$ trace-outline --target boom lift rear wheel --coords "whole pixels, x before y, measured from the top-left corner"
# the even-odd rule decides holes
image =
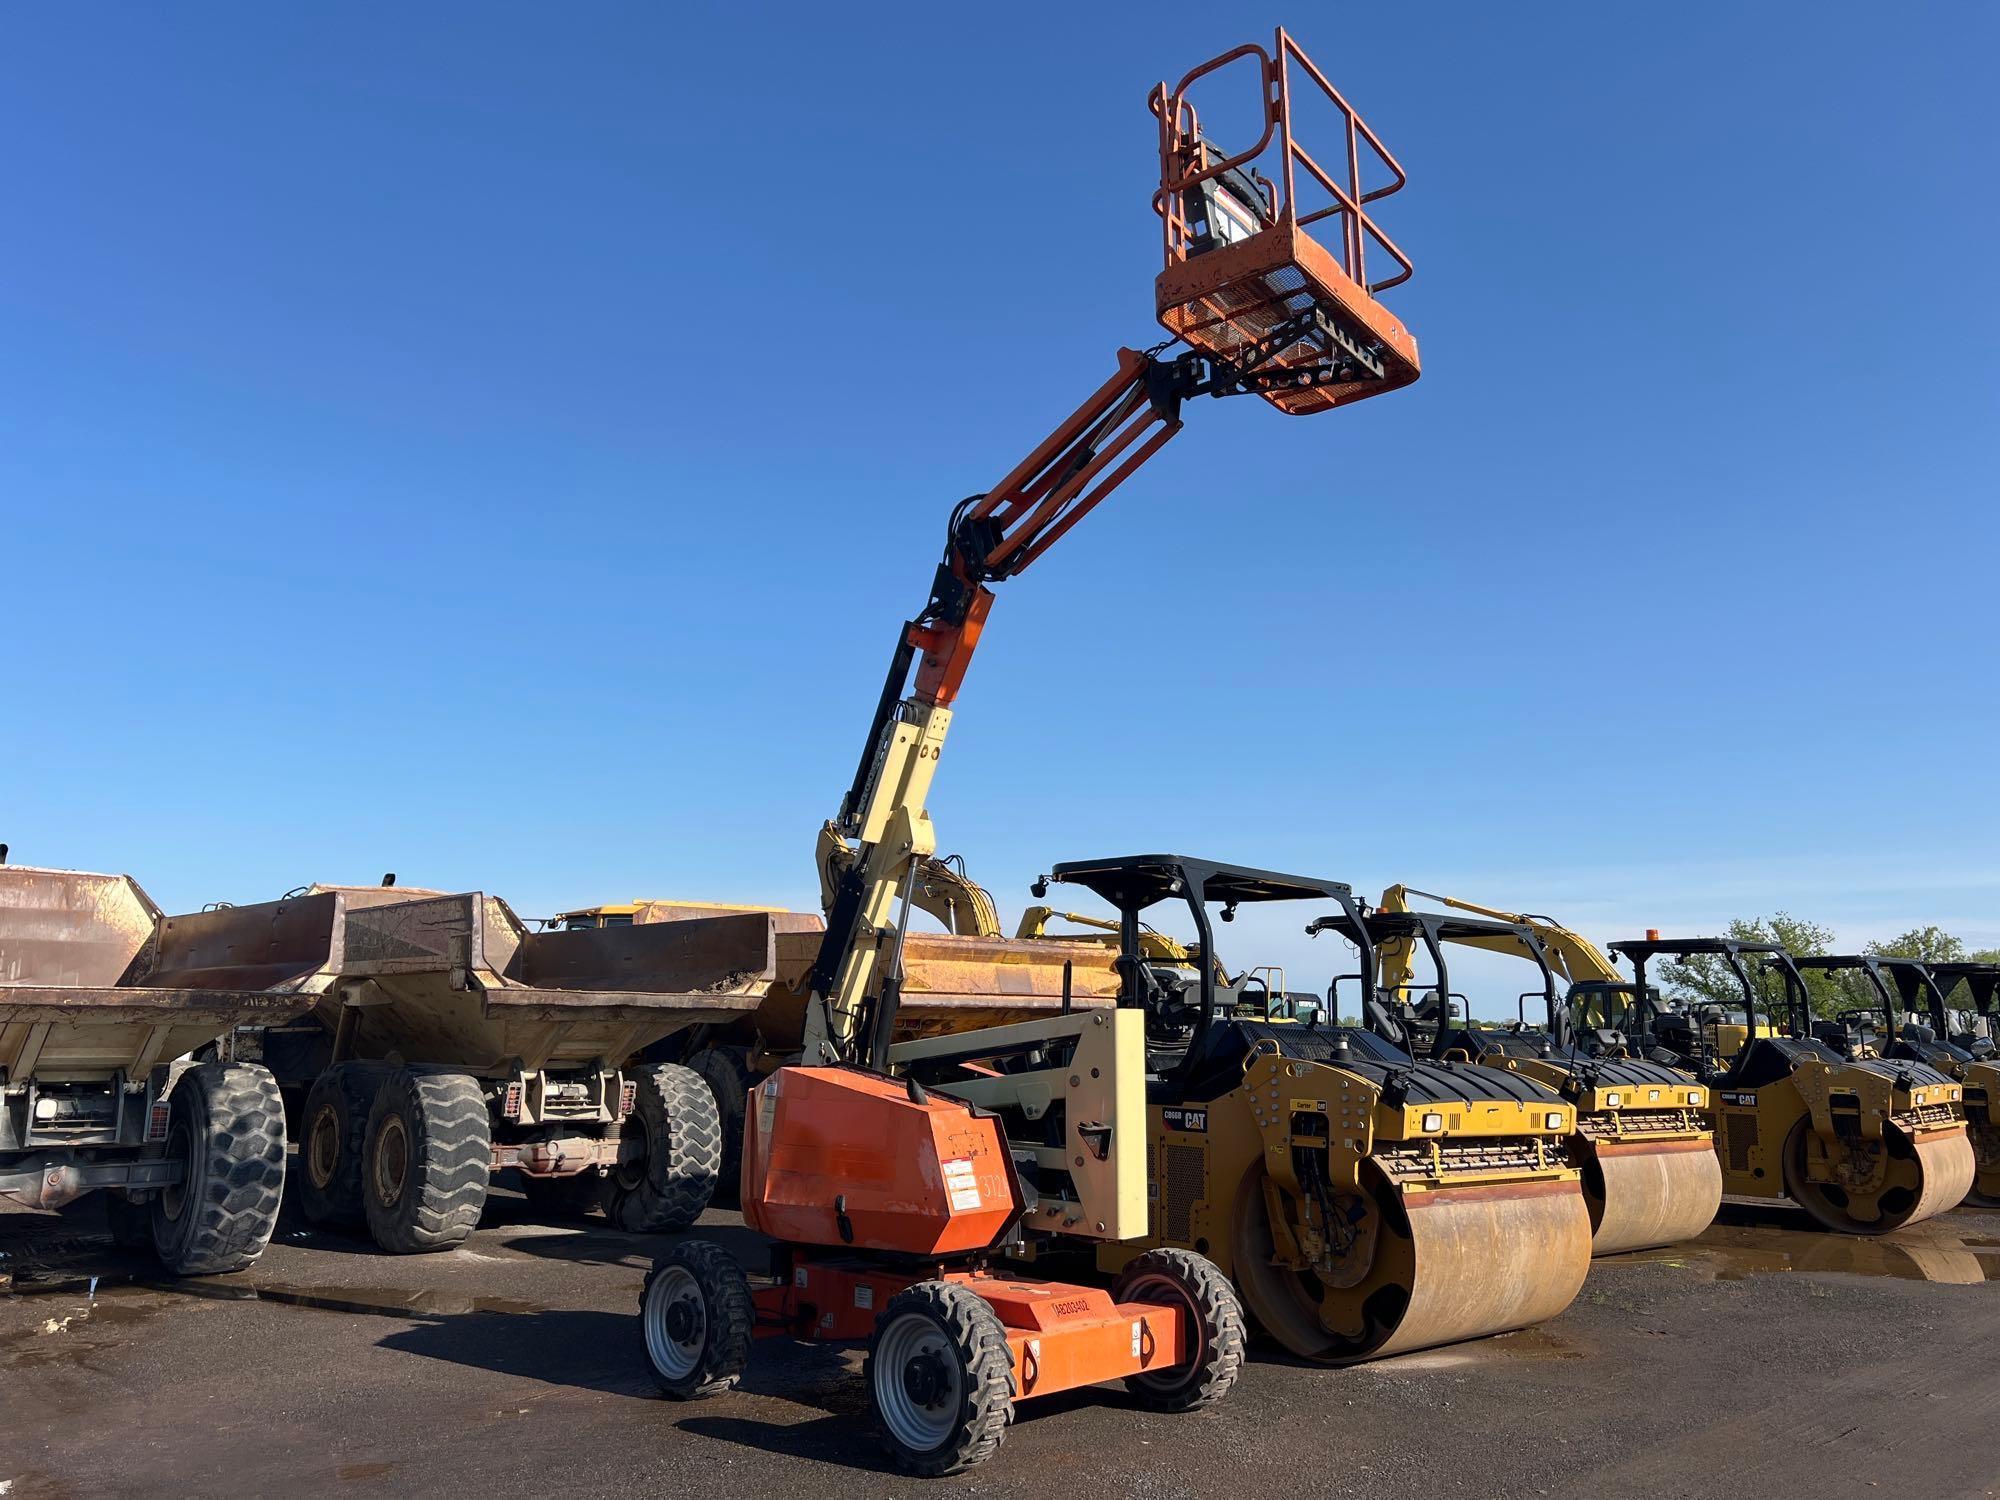
[[[1158,1410],[1177,1412],[1193,1410],[1217,1403],[1233,1387],[1243,1363],[1245,1338],[1243,1310],[1225,1275],[1206,1257],[1182,1250],[1162,1248],[1145,1252],[1127,1264],[1114,1283],[1111,1295],[1116,1303],[1182,1304],[1189,1314],[1189,1326],[1199,1341],[1188,1362],[1181,1366],[1127,1377],[1125,1385],[1141,1402]]]
[[[710,1242],[689,1239],[659,1258],[648,1273],[640,1298],[641,1324],[648,1359],[663,1394],[674,1400],[698,1399],[735,1387],[748,1360],[756,1316],[746,1276],[725,1250]]]

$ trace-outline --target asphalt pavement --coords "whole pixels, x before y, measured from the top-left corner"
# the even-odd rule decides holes
[[[517,1194],[498,1190],[471,1241],[448,1254],[392,1258],[362,1239],[310,1231],[289,1214],[262,1262],[239,1276],[173,1283],[108,1244],[98,1208],[0,1218],[0,1495],[352,1496],[422,1493],[595,1496],[1143,1495],[1572,1496],[1809,1497],[2000,1495],[2000,1213],[1966,1209],[1879,1242],[1823,1235],[1786,1212],[1736,1209],[1689,1246],[1597,1262],[1579,1300],[1556,1321],[1519,1333],[1343,1370],[1312,1369],[1259,1349],[1229,1402],[1192,1416],[1153,1415],[1105,1388],[1025,1405],[996,1459],[967,1475],[926,1483],[887,1473],[870,1433],[858,1352],[762,1342],[740,1390],[702,1403],[671,1403],[656,1395],[638,1338],[636,1299],[655,1243],[591,1220],[540,1224]],[[757,1268],[762,1246],[733,1213],[711,1212],[701,1226]]]

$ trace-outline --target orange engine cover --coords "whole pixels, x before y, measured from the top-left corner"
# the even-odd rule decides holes
[[[1022,1208],[999,1121],[975,1116],[966,1104],[934,1093],[923,1103],[912,1102],[904,1083],[852,1068],[791,1066],[774,1072],[754,1091],[746,1119],[741,1189],[744,1218],[752,1228],[783,1242],[946,1257],[983,1249],[996,1242]],[[840,1197],[852,1238],[842,1236]]]

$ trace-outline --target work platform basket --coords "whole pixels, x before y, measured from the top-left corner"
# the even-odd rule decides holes
[[[1193,69],[1172,89],[1159,84],[1149,102],[1159,122],[1162,182],[1154,204],[1163,221],[1165,267],[1155,283],[1161,325],[1191,346],[1251,375],[1250,387],[1289,415],[1320,412],[1410,384],[1420,372],[1416,341],[1375,295],[1410,278],[1411,262],[1375,222],[1367,207],[1403,187],[1407,176],[1373,132],[1282,28],[1271,52],[1248,43]],[[1205,137],[1188,91],[1199,81],[1243,59],[1253,59],[1260,75],[1262,134],[1248,150],[1225,156]],[[1300,78],[1332,103],[1345,157],[1330,172],[1293,135],[1293,83]],[[1300,213],[1301,183],[1331,200]],[[1364,190],[1364,170],[1388,180]],[[1370,260],[1390,273],[1370,281]]]

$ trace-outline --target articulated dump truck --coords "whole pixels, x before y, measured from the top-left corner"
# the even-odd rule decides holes
[[[617,1225],[642,1232],[686,1229],[709,1203],[722,1150],[721,1127],[708,1089],[684,1066],[629,1061],[685,1027],[720,1024],[755,1011],[775,972],[778,920],[766,912],[721,913],[678,922],[587,931],[532,932],[501,899],[481,892],[443,894],[385,887],[316,886],[280,902],[221,908],[183,919],[182,941],[200,962],[246,966],[303,999],[300,1019],[260,1028],[252,1042],[284,1091],[297,1123],[300,1205],[315,1224],[363,1223],[381,1248],[400,1253],[445,1249],[462,1242],[478,1223],[494,1170],[517,1169],[535,1203],[552,1209],[600,1205]]]
[[[267,1068],[231,1059],[226,1042],[239,1027],[284,1021],[311,1003],[253,964],[213,960],[189,947],[191,918],[166,918],[129,876],[12,866],[0,868],[0,1195],[36,1208],[57,1208],[87,1193],[104,1192],[114,1237],[129,1248],[150,1248],[171,1274],[196,1275],[240,1271],[259,1257],[276,1224],[285,1176],[286,1124],[277,1084]]]

